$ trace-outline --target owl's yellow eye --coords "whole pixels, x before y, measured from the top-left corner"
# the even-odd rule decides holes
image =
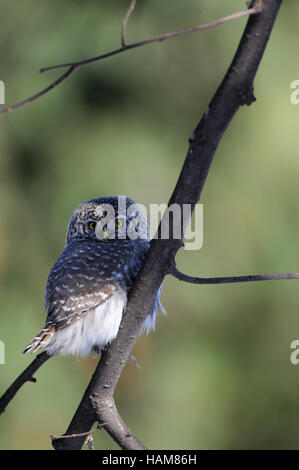
[[[115,219],[115,225],[118,229],[119,228],[123,226],[123,222],[119,219]]]
[[[89,229],[94,231],[96,226],[96,222],[92,221],[93,222],[89,222],[88,227],[89,225]]]

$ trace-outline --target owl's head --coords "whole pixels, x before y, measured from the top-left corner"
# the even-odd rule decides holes
[[[123,196],[113,196],[109,197],[104,197],[90,200],[79,205],[74,211],[72,215],[68,226],[66,239],[66,243],[78,239],[111,240],[115,239],[122,240],[130,240],[142,239],[149,240],[149,229],[146,218],[141,208],[134,201],[127,197]]]

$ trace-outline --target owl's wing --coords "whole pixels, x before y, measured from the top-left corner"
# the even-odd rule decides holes
[[[45,307],[47,314],[46,325],[42,329],[25,349],[24,353],[30,350],[34,352],[48,344],[57,330],[64,328],[96,308],[108,301],[115,292],[120,289],[126,294],[130,289],[141,267],[149,247],[149,243],[141,240],[131,241],[124,240],[121,245],[118,241],[101,244],[83,241],[68,245],[53,267],[48,279],[45,298]]]
[[[22,354],[26,354],[30,349],[33,353],[42,348],[47,344],[55,333],[56,332],[56,328],[54,324],[46,324],[44,328],[41,330],[39,332],[26,347],[23,351]]]
[[[66,280],[64,280],[63,287],[57,286],[55,288],[55,292],[49,292],[46,307],[47,313],[47,323],[55,323],[58,329],[66,327],[75,320],[79,320],[86,313],[95,309],[107,301],[113,294],[116,289],[115,283],[99,281],[93,286],[86,285],[84,290],[84,284],[81,277],[79,281],[75,279],[75,287],[70,287]]]
[[[83,245],[79,243],[76,247],[67,247],[54,265],[49,276],[46,289],[45,300],[45,307],[47,314],[46,323],[44,327],[29,344],[25,349],[24,353],[30,350],[34,352],[47,345],[57,330],[64,328],[104,303],[114,294],[116,290],[122,288],[122,279],[119,278],[119,273],[108,276],[109,267],[101,250],[98,257]]]
[[[74,321],[79,320],[82,316],[98,307],[109,299],[117,287],[112,284],[103,284],[99,290],[85,296],[79,295],[74,295],[66,298],[63,291],[59,297],[59,290],[57,290],[57,298],[49,303],[50,307],[45,325],[33,339],[24,350],[23,354],[31,350],[33,353],[47,346],[56,331],[66,327]]]

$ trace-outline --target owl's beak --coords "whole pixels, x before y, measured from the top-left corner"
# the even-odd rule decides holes
[[[103,240],[107,240],[109,237],[109,232],[107,227],[106,225],[103,229]]]

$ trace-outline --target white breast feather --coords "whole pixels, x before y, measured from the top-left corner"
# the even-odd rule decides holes
[[[81,318],[73,321],[70,325],[57,331],[53,336],[46,348],[47,352],[52,355],[60,355],[69,354],[83,356],[89,355],[93,347],[101,349],[116,337],[121,321],[123,313],[126,307],[127,297],[123,291],[118,290],[104,303],[95,309],[83,314]]]

